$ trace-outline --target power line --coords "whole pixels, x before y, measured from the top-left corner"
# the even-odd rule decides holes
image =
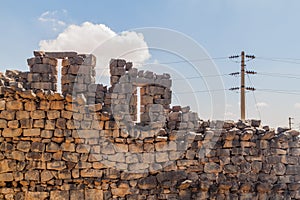
[[[300,90],[284,90],[268,89],[263,89],[259,88],[254,90],[260,92],[277,93],[287,94],[296,95],[300,95]],[[207,90],[199,90],[187,92],[186,91],[184,92],[180,92],[172,91],[176,94],[189,94],[200,93],[213,92],[228,91],[232,91],[232,88],[228,89],[223,89]],[[256,100],[257,102],[257,99]]]
[[[291,91],[287,90],[282,90],[268,89],[257,89],[258,92],[263,92],[274,93],[283,94],[296,95],[300,95],[300,91],[298,92]]]
[[[229,89],[216,89],[214,90],[202,90],[187,92],[176,92],[172,91],[176,94],[188,94],[203,93],[218,92],[225,91]]]
[[[261,113],[258,107],[257,100],[256,96],[254,91],[252,91],[253,97],[255,102],[255,106],[257,111],[259,115],[260,121],[261,119]],[[250,83],[253,88],[254,88],[254,85],[248,73],[247,72],[247,76]],[[246,69],[247,71],[247,68]]]
[[[140,64],[145,66],[146,65],[153,65],[160,64],[164,65],[171,64],[186,63],[197,62],[201,62],[213,60],[217,60],[228,59],[227,55],[225,58],[225,56],[223,57],[218,57],[206,58],[202,58],[186,60],[181,60],[165,62],[153,63],[149,63],[135,62],[135,64]],[[109,69],[109,67],[100,67],[102,68],[97,67],[96,69]]]
[[[300,75],[283,74],[275,73],[265,73],[259,72],[257,73],[258,75],[267,76],[279,78],[289,78],[296,79],[300,79]]]
[[[192,79],[196,79],[208,77],[217,77],[228,76],[228,74],[222,74],[218,75],[210,75],[196,76],[192,77],[178,78],[172,78],[172,80],[183,80]]]
[[[261,56],[256,58],[260,58],[268,59],[281,60],[289,60],[300,61],[300,58],[296,58],[286,57],[280,57],[282,58],[276,57],[269,57],[268,57]]]
[[[297,62],[283,59],[279,59],[269,58],[261,57],[257,57],[257,59],[270,61],[277,62],[285,63],[296,64],[300,64],[300,62]]]

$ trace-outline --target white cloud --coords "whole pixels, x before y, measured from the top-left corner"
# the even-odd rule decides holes
[[[40,22],[50,24],[52,28],[53,31],[58,31],[62,28],[66,27],[67,23],[60,18],[65,18],[67,15],[67,10],[63,10],[59,11],[57,10],[55,11],[47,11],[43,13],[42,13],[38,19]]]
[[[255,105],[258,107],[268,107],[270,105],[265,102],[259,102]]]
[[[295,103],[294,106],[295,108],[300,109],[300,103]]]
[[[79,53],[90,53],[94,54],[97,58],[97,67],[101,68],[108,67],[109,62],[111,58],[123,58],[129,61],[136,63],[142,63],[149,59],[150,55],[147,43],[144,40],[143,35],[135,32],[128,32],[128,31],[118,34],[105,25],[101,24],[95,24],[88,22],[86,22],[80,25],[71,25],[66,28],[63,32],[59,34],[57,38],[53,40],[44,40],[40,41],[39,45],[41,50],[48,51],[75,51]]]

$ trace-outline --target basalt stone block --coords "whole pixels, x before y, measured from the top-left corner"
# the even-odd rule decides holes
[[[84,60],[83,65],[94,66],[96,65],[96,57],[92,54],[80,54],[79,56],[83,57]]]
[[[8,101],[6,104],[6,109],[9,110],[23,110],[23,103],[19,101]]]
[[[45,54],[44,52],[45,56],[52,58],[62,59],[70,57],[76,57],[78,55],[77,52],[45,52]]]
[[[50,161],[52,162],[48,162],[47,165],[47,169],[50,170],[55,170],[59,171],[65,169],[66,169],[66,165],[65,161]]]
[[[70,197],[69,192],[70,191],[64,191],[54,190],[56,191],[51,191],[50,194],[50,200],[69,200]]]
[[[51,82],[32,82],[31,84],[31,88],[34,89],[38,89],[51,90],[56,91],[57,87],[56,84],[55,84]]]
[[[13,179],[13,174],[11,173],[3,173],[1,174],[0,175],[0,181],[2,182],[13,181],[14,177]]]
[[[31,67],[30,68],[30,72],[33,73],[39,73],[43,74],[44,73],[57,74],[57,68],[58,67],[47,64],[36,64]]]
[[[15,129],[9,128],[5,128],[2,133],[2,136],[5,137],[16,137],[21,136],[22,132],[23,132],[22,129],[19,128]]]
[[[35,200],[45,200],[49,197],[49,193],[47,192],[33,192],[29,191],[26,195],[26,199]]]
[[[140,189],[145,190],[153,189],[157,187],[157,180],[155,176],[151,176],[146,178],[141,179],[138,181],[138,185]]]

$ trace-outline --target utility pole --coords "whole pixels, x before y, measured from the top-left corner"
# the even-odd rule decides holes
[[[292,123],[293,125],[292,120],[295,118],[290,117],[289,118],[289,128],[291,131],[292,127]]]
[[[246,87],[245,84],[245,74],[256,74],[256,72],[252,71],[246,71],[245,68],[246,64],[244,63],[256,58],[255,57],[254,55],[245,55],[245,52],[243,51],[242,50],[241,55],[231,56],[228,58],[233,59],[241,57],[241,62],[240,60],[241,66],[241,70],[240,72],[236,72],[229,74],[234,76],[240,74],[241,76],[241,82],[240,87],[229,88],[231,89],[229,90],[239,90],[240,88],[240,98],[241,106],[240,104],[241,120],[244,121],[245,121],[246,117],[246,99],[245,92],[246,90],[250,90],[254,91],[256,89],[252,87]],[[246,61],[245,62],[245,58],[248,58],[248,60]]]
[[[241,120],[244,121],[245,121],[245,54],[243,50],[241,53],[241,87],[240,85],[241,89],[240,97],[241,101]]]

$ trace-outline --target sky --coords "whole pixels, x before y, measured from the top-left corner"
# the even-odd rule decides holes
[[[250,75],[246,79],[247,86],[257,88],[256,92],[250,92],[246,94],[247,119],[262,119],[262,124],[274,127],[281,126],[288,126],[288,118],[293,116],[294,128],[298,129],[300,125],[300,29],[298,25],[300,17],[300,2],[296,0],[285,1],[281,0],[214,0],[210,1],[194,0],[157,0],[147,1],[133,0],[115,1],[117,0],[76,2],[68,0],[62,1],[57,0],[38,2],[31,0],[22,2],[14,0],[8,1],[1,0],[0,15],[0,53],[0,71],[8,69],[28,70],[26,59],[33,56],[32,51],[41,49],[46,50],[72,50],[84,53],[93,53],[97,54],[100,77],[98,81],[106,83],[108,74],[106,67],[110,58],[122,57],[132,61],[139,67],[160,73],[169,73],[174,77],[173,84],[173,104],[191,105],[192,110],[197,111],[201,119],[229,119],[238,120],[240,115],[239,102],[240,94],[236,91],[228,91],[229,87],[239,87],[239,78],[226,75],[240,70],[239,59],[231,60],[226,57],[233,55],[239,55],[243,51],[250,55],[255,55],[256,59],[247,62],[247,69],[257,71],[257,75]]]

